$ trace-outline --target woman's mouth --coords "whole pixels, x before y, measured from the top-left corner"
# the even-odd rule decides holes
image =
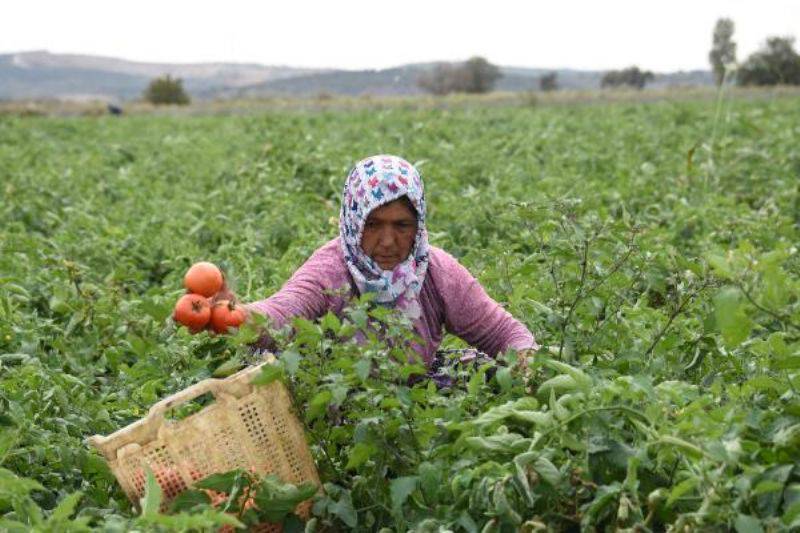
[[[383,266],[385,265],[392,264],[396,261],[396,257],[394,256],[384,256],[378,255],[376,256],[375,257],[375,261],[380,264],[379,265]]]

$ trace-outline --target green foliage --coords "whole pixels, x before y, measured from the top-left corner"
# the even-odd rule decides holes
[[[627,86],[642,90],[646,84],[654,79],[654,74],[649,71],[641,71],[636,65],[622,70],[614,70],[606,72],[601,79],[601,87],[605,88],[608,87],[614,88],[615,87]]]
[[[278,289],[304,259],[336,233],[341,182],[354,161],[372,152],[398,153],[417,163],[427,183],[430,241],[458,257],[496,299],[531,329],[543,347],[526,376],[511,369],[517,354],[502,354],[495,365],[452,370],[457,386],[445,391],[407,378],[424,370],[408,356],[408,324],[367,300],[356,302],[344,316],[294,323],[295,335],[276,331],[281,363],[260,380],[282,380],[293,394],[325,487],[313,501],[313,529],[501,531],[568,530],[792,530],[800,527],[800,480],[796,465],[800,447],[800,284],[797,98],[725,102],[723,114],[707,102],[442,110],[402,109],[225,117],[128,116],[125,120],[66,118],[0,119],[0,284],[0,529],[53,531],[202,530],[259,519],[244,508],[246,490],[264,482],[270,512],[283,513],[288,528],[300,526],[287,509],[309,490],[233,472],[206,480],[227,495],[222,508],[211,508],[205,490],[184,493],[168,515],[150,490],[146,516],[131,506],[100,456],[84,444],[85,436],[110,433],[140,418],[159,399],[215,374],[223,376],[254,360],[249,348],[257,333],[246,328],[232,336],[190,335],[168,319],[188,265],[201,258],[223,265],[230,283],[245,302],[263,298]],[[444,347],[460,347],[462,341],[446,335]]]
[[[190,98],[183,86],[182,80],[178,78],[173,78],[168,75],[151,80],[143,95],[144,100],[156,105],[171,104],[182,105],[186,105],[190,103]]]
[[[548,73],[541,76],[539,83],[540,90],[548,92],[550,91],[554,91],[558,89],[558,73],[555,71],[553,71]]]
[[[742,85],[800,85],[800,55],[794,49],[794,37],[769,37],[762,49],[754,53],[740,66],[737,76],[738,82]]]
[[[462,63],[453,64],[449,63],[438,63],[431,71],[421,75],[418,81],[418,85],[425,90],[434,94],[443,95],[454,92],[475,93],[486,93],[491,91],[497,80],[503,76],[498,67],[492,64],[482,57],[475,56]]]

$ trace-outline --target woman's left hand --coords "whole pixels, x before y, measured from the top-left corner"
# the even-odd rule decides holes
[[[518,351],[518,360],[513,370],[522,376],[526,383],[526,389],[530,393],[532,389],[530,383],[531,379],[534,375],[535,371],[530,368],[530,362],[535,356],[537,350],[531,349],[526,349]]]
[[[517,353],[517,363],[516,370],[526,376],[527,378],[531,371],[531,370],[528,364],[534,358],[536,354],[536,350],[529,348],[525,350],[519,350]]]

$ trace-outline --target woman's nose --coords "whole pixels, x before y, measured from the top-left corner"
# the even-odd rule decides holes
[[[392,246],[395,240],[393,232],[391,228],[382,228],[379,238],[379,243],[383,246]]]

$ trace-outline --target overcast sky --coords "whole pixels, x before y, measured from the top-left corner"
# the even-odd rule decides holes
[[[101,55],[141,61],[164,62],[224,61],[312,67],[381,68],[416,62],[465,59],[478,54],[499,65],[553,68],[606,69],[635,65],[655,71],[708,68],[707,58],[714,22],[722,16],[733,18],[740,61],[759,47],[768,35],[800,35],[800,0],[559,0],[537,1],[509,0],[403,0],[399,1],[363,0],[208,1],[204,0],[5,0],[0,11],[0,53],[47,49],[52,52]]]

